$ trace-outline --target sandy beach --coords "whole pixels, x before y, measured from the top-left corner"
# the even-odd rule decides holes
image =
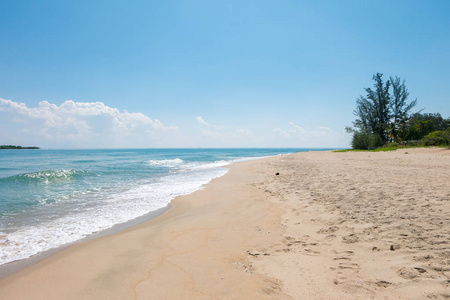
[[[173,206],[159,217],[124,231],[72,246],[20,271],[0,280],[0,299],[450,299],[450,150],[439,148],[398,150],[393,152],[305,152],[233,164],[225,176],[215,179],[202,190],[173,200]]]

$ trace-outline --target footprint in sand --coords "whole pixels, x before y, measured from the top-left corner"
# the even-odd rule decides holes
[[[302,254],[313,256],[319,255],[320,253],[321,252],[317,251],[307,248],[304,249],[305,252]]]
[[[354,263],[350,263],[346,262],[344,263],[339,263],[339,268],[342,269],[358,269],[360,268],[358,264]]]
[[[348,257],[337,257],[333,258],[333,260],[350,260],[350,258]]]
[[[359,238],[356,234],[351,234],[347,236],[344,236],[342,237],[343,241],[341,242],[348,244],[354,243],[358,242]]]
[[[336,226],[329,226],[331,227],[326,227],[322,228],[318,231],[316,232],[319,234],[330,234],[335,232],[340,228]]]

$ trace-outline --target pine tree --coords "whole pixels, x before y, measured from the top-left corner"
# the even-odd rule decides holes
[[[417,103],[417,99],[408,104],[407,99],[409,95],[404,80],[402,83],[399,77],[392,78],[384,83],[382,78],[383,74],[378,73],[373,76],[374,84],[374,89],[370,88],[364,89],[368,95],[359,97],[356,101],[357,105],[354,114],[357,118],[353,123],[356,129],[347,129],[353,133],[353,138],[357,139],[364,136],[366,140],[371,140],[371,146],[377,147],[392,141],[397,140],[400,127],[408,120],[410,111]],[[390,92],[391,85],[392,86],[392,96]],[[359,145],[363,143],[355,143]]]
[[[392,121],[390,125],[390,132],[393,139],[390,141],[398,139],[399,130],[404,126],[407,121],[409,117],[409,113],[413,107],[417,105],[417,99],[408,104],[407,103],[407,99],[409,94],[404,81],[402,83],[399,77],[390,77],[390,81],[392,85],[393,91],[391,103]]]

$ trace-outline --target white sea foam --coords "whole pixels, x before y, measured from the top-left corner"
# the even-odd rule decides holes
[[[183,160],[179,158],[175,158],[177,159],[171,159],[155,160],[151,160],[145,161],[145,163],[151,166],[170,167],[174,167],[183,163]]]
[[[32,226],[28,226],[7,234],[0,232],[0,265],[13,261],[27,258],[44,251],[74,242],[96,232],[110,228],[115,225],[131,220],[168,205],[171,200],[178,196],[189,194],[197,190],[214,178],[224,175],[228,170],[216,167],[222,163],[212,163],[207,167],[198,166],[195,170],[169,175],[152,182],[142,182],[127,190],[104,196],[101,200],[101,205],[93,205],[84,209],[80,208],[70,214]]]
[[[85,174],[87,172],[80,170],[75,170],[47,170],[29,173],[21,174],[10,177],[11,180],[18,181],[25,181],[23,180],[42,182],[48,184],[52,182],[56,182],[58,181],[71,179],[76,176]]]

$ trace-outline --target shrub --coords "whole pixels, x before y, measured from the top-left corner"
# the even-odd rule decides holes
[[[390,147],[398,147],[401,145],[397,142],[393,142],[383,145],[383,148]]]
[[[364,132],[354,132],[352,140],[352,148],[355,149],[365,150],[370,149],[374,149],[383,145],[383,141],[382,141],[381,137],[375,134]]]
[[[427,135],[420,141],[422,145],[429,146],[435,146],[450,145],[450,130],[445,130],[447,131],[435,131]]]

